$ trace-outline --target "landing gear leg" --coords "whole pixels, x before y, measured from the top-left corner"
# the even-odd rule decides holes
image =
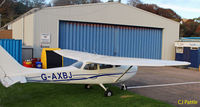
[[[122,90],[127,90],[127,86],[124,84],[122,84],[121,89]]]
[[[103,84],[98,84],[105,90],[104,95],[105,97],[109,97],[113,95],[112,91],[106,88],[105,87]]]

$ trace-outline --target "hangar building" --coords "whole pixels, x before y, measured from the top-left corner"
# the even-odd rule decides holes
[[[23,39],[23,45],[33,47],[34,51],[34,57],[40,57],[41,53],[42,47],[58,48],[85,51],[93,53],[116,56],[131,57],[147,58],[158,59],[174,59],[175,53],[174,42],[178,40],[179,36],[179,23],[174,21],[151,13],[134,7],[123,4],[117,3],[102,3],[90,4],[76,5],[64,6],[48,7],[39,9],[37,8],[33,9],[21,16],[15,20],[5,25],[4,28],[11,29],[12,31],[13,39]]]

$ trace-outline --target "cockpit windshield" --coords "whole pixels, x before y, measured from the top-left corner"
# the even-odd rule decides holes
[[[82,67],[83,63],[84,62],[77,62],[73,64],[73,66],[79,69]]]

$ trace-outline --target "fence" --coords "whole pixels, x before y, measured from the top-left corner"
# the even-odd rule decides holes
[[[12,39],[12,30],[3,30],[1,31],[0,32],[0,39]]]

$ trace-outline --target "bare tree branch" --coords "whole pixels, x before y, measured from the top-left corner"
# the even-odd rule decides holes
[[[4,4],[6,0],[3,0],[0,5],[0,7]]]

